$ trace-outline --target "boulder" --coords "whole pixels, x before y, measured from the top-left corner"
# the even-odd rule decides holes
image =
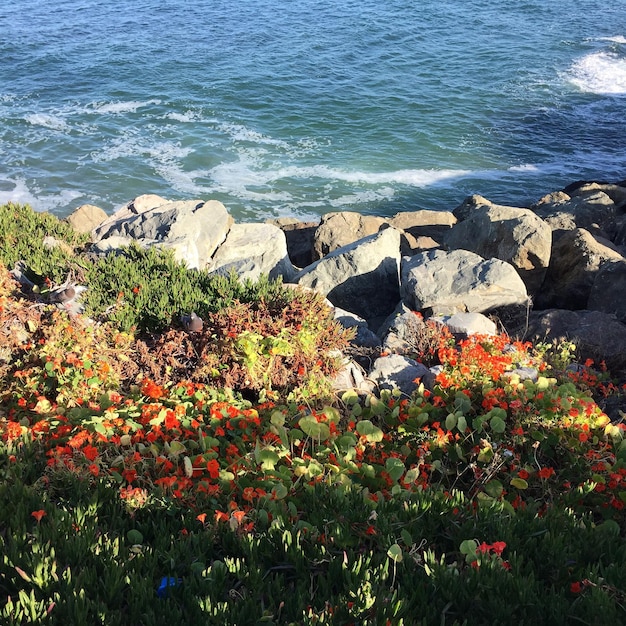
[[[353,328],[355,331],[355,336],[351,343],[354,346],[370,348],[380,348],[381,344],[380,338],[372,331],[369,328],[366,321],[362,318],[355,314],[335,306],[334,311],[334,319],[338,322],[345,328]]]
[[[218,248],[211,260],[205,266],[208,271],[227,275],[234,270],[241,279],[258,280],[262,274],[267,274],[271,280],[281,276],[285,282],[290,282],[296,272],[288,256],[286,240],[284,232],[276,226],[266,223],[232,224],[224,241]]]
[[[626,323],[626,261],[622,258],[619,260],[612,260],[606,263],[598,270],[589,296],[588,307],[590,310],[601,311],[608,314],[613,314],[622,322]]]
[[[388,220],[389,224],[402,232],[402,240],[401,253],[409,256],[423,250],[435,248],[440,246],[446,234],[458,220],[450,211],[419,210],[398,213]]]
[[[305,268],[294,277],[293,281],[303,286],[313,288],[325,295],[334,305],[355,313],[366,320],[371,328],[377,328],[380,323],[395,307],[400,299],[399,287],[400,239],[400,232],[393,228],[388,228],[377,233],[335,250],[316,262]]]
[[[368,375],[368,379],[374,383],[378,389],[398,389],[405,395],[410,396],[417,388],[421,378],[429,376],[430,372],[428,368],[422,364],[410,358],[397,354],[392,354],[376,359],[371,370]]]
[[[535,299],[535,308],[544,309],[551,308],[579,310],[588,308],[588,300],[597,272],[603,264],[610,260],[618,260],[623,258],[611,243],[605,240],[597,239],[587,230],[579,228],[565,232],[554,244],[550,264],[541,290]]]
[[[550,226],[530,210],[494,204],[480,196],[471,196],[454,213],[463,220],[456,224],[445,237],[445,244],[448,249],[462,249],[474,252],[485,258],[496,258],[510,263],[517,269],[529,292],[534,295],[539,289],[544,279],[550,258],[552,239],[552,232]]]
[[[460,312],[484,312],[495,308],[513,304],[524,304],[529,300],[524,283],[513,266],[498,259],[486,260],[473,252],[462,250],[445,251],[441,250],[434,250],[403,258],[401,269],[401,295],[406,305],[413,310],[429,310],[435,315],[448,315]]]
[[[106,220],[108,216],[104,210],[99,207],[89,204],[85,204],[74,210],[66,219],[66,220],[76,232],[83,234],[89,233],[100,224]]]
[[[577,228],[583,228],[594,234],[611,240],[615,233],[615,220],[617,213],[615,204],[609,195],[600,190],[581,191],[572,197],[562,192],[546,196],[532,207],[533,211],[550,225],[553,231],[553,240],[555,241],[567,231]]]
[[[626,325],[617,320],[615,316],[599,311],[572,311],[556,309],[552,309],[544,311],[534,311],[530,314],[528,331],[524,338],[535,343],[549,341],[573,341],[578,347],[580,356],[583,361],[590,358],[596,362],[605,361],[609,369],[617,371],[626,367]]]
[[[163,201],[161,197],[148,195],[139,197],[121,209],[96,228],[92,234],[96,252],[129,244],[133,241],[144,247],[156,245],[172,249],[177,259],[185,263],[190,268],[203,269],[210,260],[216,249],[224,240],[233,221],[221,202],[196,200],[173,202]]]
[[[320,259],[336,249],[354,242],[367,236],[378,232],[387,225],[387,221],[382,217],[365,216],[355,212],[335,212],[324,215],[315,232],[313,240],[313,261]]]
[[[618,210],[622,210],[626,209],[626,186],[619,184],[591,182],[574,183],[565,188],[563,191],[572,197],[593,191],[600,191],[608,195],[615,204]]]
[[[448,327],[449,331],[458,338],[466,338],[471,335],[477,334],[484,335],[497,335],[498,331],[496,323],[481,313],[471,312],[459,313],[449,316],[442,316],[431,318],[432,320]]]

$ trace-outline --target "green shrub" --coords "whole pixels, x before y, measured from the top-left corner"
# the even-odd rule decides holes
[[[9,203],[0,207],[0,261],[11,270],[19,260],[23,260],[29,268],[29,279],[42,286],[47,278],[53,285],[65,282],[70,271],[81,271],[76,252],[87,242],[87,236],[76,233],[70,225],[49,213],[40,213],[25,205]],[[56,245],[44,245],[45,237],[51,237],[58,241]]]

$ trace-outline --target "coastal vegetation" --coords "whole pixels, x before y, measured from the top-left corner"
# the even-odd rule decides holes
[[[8,204],[0,212],[0,370],[0,622],[8,624],[500,624],[614,624],[626,622],[626,428],[621,420],[611,421],[600,407],[605,398],[625,393],[600,363],[577,363],[575,345],[531,345],[500,336],[472,336],[462,341],[427,320],[412,345],[414,358],[438,367],[432,384],[421,384],[410,398],[392,390],[373,395],[332,391],[331,380],[353,335],[336,324],[322,297],[266,280],[253,284],[185,269],[166,253],[129,248],[119,257],[89,258],[83,239],[50,216]],[[69,278],[85,285],[83,314],[76,315],[46,302],[46,294]],[[194,310],[205,320],[201,332],[187,332],[179,320]],[[26,290],[8,273],[19,260],[34,287]],[[522,375],[527,368],[539,372],[535,381]]]

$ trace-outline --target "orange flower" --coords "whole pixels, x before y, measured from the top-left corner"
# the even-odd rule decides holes
[[[33,511],[31,514],[37,521],[38,522],[47,514],[45,510],[41,509],[42,510]]]
[[[197,514],[196,519],[201,522],[200,523],[204,524],[206,519],[207,515],[206,513],[202,513],[198,515]]]
[[[537,475],[542,479],[547,479],[554,475],[555,474],[555,470],[551,467],[544,467],[537,472]]]

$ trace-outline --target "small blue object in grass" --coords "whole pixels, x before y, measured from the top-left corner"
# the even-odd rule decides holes
[[[169,586],[170,587],[174,587],[182,583],[182,578],[167,577],[163,577],[157,590],[157,595],[159,598],[163,598],[167,596]]]

